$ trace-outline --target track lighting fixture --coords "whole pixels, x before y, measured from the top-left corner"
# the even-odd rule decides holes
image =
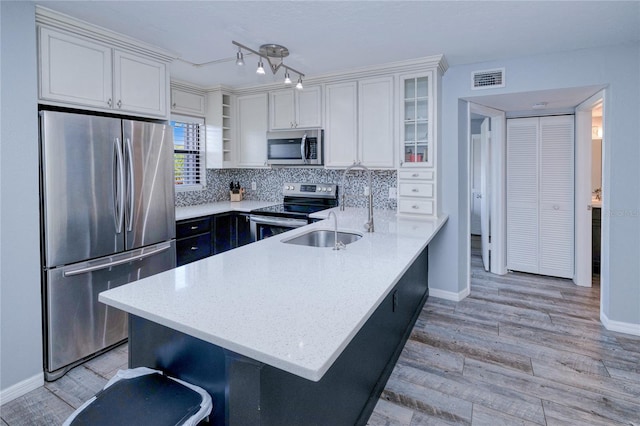
[[[284,83],[288,85],[292,84],[292,82],[289,71],[298,74],[298,80],[296,86],[297,89],[302,90],[302,78],[304,74],[284,64],[284,58],[288,56],[289,52],[286,47],[276,44],[265,44],[260,47],[259,51],[256,51],[241,44],[232,40],[232,44],[238,47],[236,65],[244,65],[243,53],[243,49],[260,57],[256,73],[263,76],[265,73],[263,59],[266,59],[273,74],[275,75],[280,68],[285,68]],[[272,63],[272,59],[277,60],[281,60],[276,64]]]

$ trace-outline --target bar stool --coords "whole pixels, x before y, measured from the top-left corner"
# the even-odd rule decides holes
[[[144,367],[120,370],[105,386],[102,390],[76,410],[68,417],[62,426],[80,426],[84,425],[99,426],[140,426],[144,425],[163,426],[195,426],[207,419],[213,408],[212,397],[202,388],[165,375],[160,371]]]

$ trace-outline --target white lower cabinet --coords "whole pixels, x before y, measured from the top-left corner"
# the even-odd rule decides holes
[[[569,278],[574,276],[574,115],[565,116],[507,119],[507,268],[511,270]]]
[[[267,167],[267,152],[266,133],[268,129],[268,93],[255,94],[238,96],[236,98],[236,109],[237,141],[236,145],[237,159],[237,166],[242,167]]]
[[[325,164],[329,167],[345,167],[358,162],[370,168],[393,168],[395,164],[394,121],[394,76],[388,76],[326,85],[325,90]]]
[[[400,170],[398,176],[398,213],[408,215],[417,215],[419,216],[435,214],[435,193],[434,170],[425,170],[415,169],[413,170]]]

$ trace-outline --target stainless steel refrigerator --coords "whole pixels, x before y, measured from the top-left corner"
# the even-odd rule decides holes
[[[127,338],[127,315],[121,311],[98,302],[98,293],[176,267],[173,160],[173,141],[171,127],[163,124],[55,111],[40,111],[42,257],[43,261],[43,303],[45,347],[45,379],[55,380],[71,368]]]

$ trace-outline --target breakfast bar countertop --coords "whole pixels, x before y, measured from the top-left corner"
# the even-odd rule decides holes
[[[314,229],[333,229],[333,220],[324,220],[223,253],[213,256],[101,293],[98,298],[103,303],[310,380],[318,382],[411,265],[447,221],[447,216],[429,219],[403,218],[388,210],[375,211],[375,233],[368,233],[362,228],[367,216],[366,209],[348,208],[344,212],[335,207],[339,229],[363,234],[361,239],[348,245],[342,250],[286,244],[281,241]],[[328,217],[328,210],[313,214],[317,218]]]

